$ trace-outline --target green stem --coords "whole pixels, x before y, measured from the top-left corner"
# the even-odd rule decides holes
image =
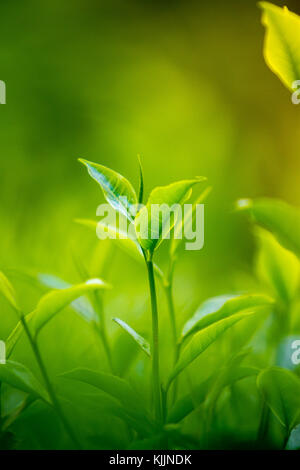
[[[173,364],[175,365],[178,359],[179,355],[179,348],[177,342],[177,329],[175,311],[173,298],[172,291],[172,280],[165,283],[164,287],[167,301],[168,308],[172,333],[173,351],[174,356],[173,357]],[[175,378],[173,386],[172,401],[174,403],[176,399],[177,393],[177,381]]]
[[[98,312],[99,320],[99,325],[95,324],[96,330],[98,333],[100,337],[106,354],[110,369],[113,374],[115,373],[114,368],[112,357],[111,350],[108,339],[106,327],[104,311],[102,295],[97,292],[94,293],[95,305],[96,311]]]
[[[29,329],[24,315],[20,312],[20,319],[30,343],[32,349],[35,356],[44,380],[45,385],[47,390],[53,406],[55,409],[72,441],[76,448],[80,448],[80,444],[63,412],[59,401],[53,388],[46,369],[39,350],[38,346]]]
[[[151,256],[150,259],[146,259],[146,263],[147,267],[151,301],[152,319],[152,368],[153,388],[153,392],[155,412],[156,419],[161,423],[162,417],[161,394],[160,383],[159,360],[159,332],[158,317],[157,300],[155,283],[153,265]]]
[[[172,287],[171,283],[169,283],[165,285],[165,290],[168,308],[170,319],[172,333],[172,337],[174,353],[174,363],[176,363],[178,357],[177,336],[177,328],[176,321],[174,304],[172,292]]]

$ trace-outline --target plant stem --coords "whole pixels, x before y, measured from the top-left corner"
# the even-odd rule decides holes
[[[44,380],[45,385],[52,403],[52,404],[61,420],[64,426],[66,431],[77,449],[80,449],[80,444],[63,412],[59,401],[53,388],[46,369],[43,361],[37,344],[30,331],[24,314],[20,312],[20,319],[30,343],[32,349],[35,356]]]
[[[115,374],[110,346],[108,340],[106,328],[105,317],[104,313],[103,300],[101,295],[97,292],[94,293],[95,305],[96,311],[98,312],[99,320],[99,325],[95,324],[96,331],[97,331],[102,341],[102,342],[112,374]]]
[[[155,417],[160,423],[162,419],[161,392],[160,385],[159,358],[159,332],[158,317],[157,300],[155,283],[153,266],[152,257],[148,258],[150,259],[146,259],[151,300],[152,320],[152,368],[153,388],[153,392],[155,412]]]
[[[170,319],[172,333],[173,349],[173,364],[175,365],[178,359],[179,355],[179,348],[177,342],[177,329],[175,311],[172,290],[172,280],[165,283],[164,287],[167,301],[168,308]],[[173,386],[172,402],[176,401],[177,391],[177,381],[175,378]]]

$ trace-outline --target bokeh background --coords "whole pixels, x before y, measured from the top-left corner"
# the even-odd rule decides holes
[[[138,185],[137,153],[141,155],[144,168],[146,194],[155,186],[198,175],[206,175],[213,190],[205,206],[205,247],[199,252],[183,252],[175,274],[175,296],[180,323],[191,308],[207,297],[242,288],[251,276],[254,242],[248,221],[233,211],[235,200],[242,197],[268,196],[281,198],[295,205],[300,205],[299,175],[300,165],[300,109],[291,103],[290,94],[266,66],[262,54],[264,31],[256,1],[140,0],[76,0],[70,1],[0,0],[0,77],[7,85],[7,104],[0,107],[0,192],[0,267],[8,272],[29,270],[56,274],[70,282],[78,280],[74,263],[74,254],[88,264],[100,252],[95,235],[74,223],[74,218],[95,217],[96,207],[104,199],[100,190],[76,159],[81,157],[112,167]],[[145,270],[117,249],[108,274],[114,288],[107,298],[107,316],[116,315],[130,321],[137,313],[143,325],[142,306],[148,304]],[[33,308],[38,294],[16,276],[15,282],[26,311]],[[13,317],[2,319],[0,334],[5,339],[14,323]],[[298,0],[275,1],[300,14]],[[163,267],[166,260],[167,242],[157,257]],[[2,312],[9,307],[1,300]]]

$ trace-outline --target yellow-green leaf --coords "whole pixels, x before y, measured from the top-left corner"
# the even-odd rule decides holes
[[[21,364],[13,361],[7,361],[6,364],[0,365],[0,382],[3,382],[15,388],[31,395],[36,398],[39,398],[47,402],[49,402],[48,394],[44,388],[28,368]]]
[[[0,291],[8,301],[13,308],[13,309],[17,311],[19,310],[17,304],[15,291],[12,285],[3,272],[0,271]]]
[[[259,199],[242,199],[237,202],[237,209],[246,211],[251,216],[253,220],[264,228],[272,232],[281,244],[288,249],[300,256],[300,210],[280,200],[267,198],[261,198]]]
[[[273,301],[271,298],[265,295],[257,294],[245,294],[243,295],[225,295],[216,297],[209,299],[202,304],[200,306],[195,313],[186,323],[183,328],[181,336],[181,341],[187,339],[192,334],[210,325],[223,319],[239,313],[242,311],[248,310],[255,311],[257,308],[271,305]]]
[[[145,353],[149,356],[151,356],[150,349],[150,345],[147,340],[140,335],[124,321],[118,318],[113,318],[114,321],[128,334],[129,334],[142,350]]]
[[[170,375],[167,384],[167,388],[171,385],[172,381],[176,378],[179,373],[191,363],[204,351],[213,343],[227,330],[240,321],[253,314],[253,312],[244,311],[216,322],[196,333],[182,351],[182,352],[178,361]]]
[[[263,10],[262,21],[266,28],[266,33],[264,47],[264,56],[267,64],[270,68],[279,78],[289,90],[293,90],[293,84],[296,80],[300,80],[300,17],[287,9],[287,7],[282,8],[267,2],[261,2],[260,6]]]
[[[205,180],[202,176],[196,179],[180,181],[166,186],[155,188],[150,195],[147,204],[138,213],[135,220],[135,225],[138,241],[144,249],[153,252],[159,245],[162,240],[168,236],[176,221],[178,216],[178,205],[181,205],[188,200],[191,194],[192,187],[199,182]]]
[[[271,233],[263,229],[257,227],[256,234],[259,244],[259,248],[256,260],[256,272],[259,279],[264,283],[273,291],[272,294],[274,294],[285,302],[287,302],[293,299],[297,291],[299,284],[300,266],[298,258],[290,251],[282,247]]]
[[[99,164],[82,159],[78,160],[86,166],[90,175],[101,187],[105,198],[113,208],[124,215],[131,221],[133,221],[136,209],[137,201],[137,197],[134,188],[128,180],[118,173],[111,169]]]

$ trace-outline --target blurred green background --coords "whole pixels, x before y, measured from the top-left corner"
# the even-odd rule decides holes
[[[1,227],[0,264],[2,268],[27,268],[57,274],[69,281],[77,280],[73,259],[74,251],[84,258],[92,257],[97,241],[95,235],[73,223],[74,218],[95,217],[96,207],[104,199],[99,188],[76,160],[81,157],[110,166],[138,185],[137,153],[142,155],[147,195],[154,185],[163,185],[182,178],[205,175],[213,189],[205,207],[205,248],[199,252],[185,252],[176,271],[175,286],[176,303],[184,308],[189,308],[190,297],[197,304],[206,297],[243,287],[243,279],[251,272],[253,240],[246,220],[232,212],[234,201],[239,197],[273,196],[282,198],[296,205],[300,203],[299,178],[300,125],[299,109],[291,103],[290,95],[266,66],[262,54],[264,30],[260,22],[260,12],[255,1],[226,1],[202,2],[190,0],[139,0],[9,1],[1,0],[1,20],[0,41],[1,78],[7,85],[7,104],[0,107],[0,134],[1,150],[0,177],[1,199],[0,215]],[[136,303],[147,301],[145,271],[118,251],[109,272],[114,289],[108,304],[109,312],[125,317],[136,308]],[[22,296],[27,310],[34,307],[34,296]],[[299,2],[287,0],[287,7],[300,14]],[[12,325],[2,325],[2,337],[7,334]],[[158,255],[164,265],[164,247]]]

